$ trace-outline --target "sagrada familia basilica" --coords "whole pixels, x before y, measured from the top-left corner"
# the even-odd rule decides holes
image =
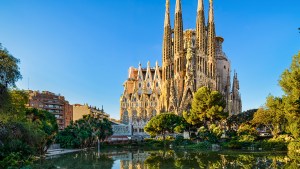
[[[155,67],[151,67],[149,61],[146,69],[139,64],[138,68],[130,67],[128,79],[124,82],[124,91],[120,99],[120,111],[121,121],[125,124],[133,124],[134,133],[144,133],[143,129],[146,123],[154,116],[160,113],[167,112],[173,112],[181,116],[183,111],[187,111],[190,109],[194,93],[201,87],[206,86],[213,90],[216,90],[223,94],[226,101],[226,110],[230,115],[242,113],[242,105],[237,74],[234,71],[233,82],[231,82],[231,66],[229,60],[223,51],[222,46],[224,39],[216,36],[215,29],[214,17],[213,0],[209,0],[209,4],[208,25],[205,24],[204,5],[203,0],[198,0],[198,5],[196,21],[196,30],[183,30],[183,25],[181,4],[181,0],[176,0],[175,19],[174,28],[171,27],[170,18],[170,1],[166,0],[166,8],[164,26],[162,57],[162,68],[156,63]]]

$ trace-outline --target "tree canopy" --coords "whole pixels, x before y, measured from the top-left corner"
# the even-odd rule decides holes
[[[183,123],[184,125],[184,119],[181,117],[173,113],[162,113],[152,118],[147,124],[144,129],[149,135],[154,136],[161,134],[162,135],[164,140],[165,140],[166,133],[170,133],[179,132],[184,128]]]
[[[239,114],[230,116],[227,120],[227,124],[230,126],[238,126],[244,123],[250,123],[253,118],[255,111],[256,113],[258,109],[252,109],[245,111]]]
[[[95,115],[87,115],[80,119],[73,123],[73,122],[67,127],[62,131],[58,133],[57,138],[57,142],[61,144],[62,147],[69,148],[85,148],[93,146],[97,141],[98,139],[102,141],[113,134],[111,123],[109,120],[105,119],[102,120],[99,116]]]
[[[228,113],[224,111],[225,107],[226,107],[226,103],[224,99],[222,94],[217,91],[212,91],[207,87],[202,87],[198,89],[198,90],[194,95],[194,97],[192,103],[192,108],[190,112],[184,112],[183,115],[187,122],[193,125],[195,125],[201,123],[205,125],[206,125],[207,122],[214,123],[214,121],[223,119],[227,117]]]
[[[19,70],[18,64],[20,61],[9,53],[7,49],[3,48],[1,44],[0,45],[0,89],[6,88],[10,86],[15,86],[15,82],[20,79],[22,78],[21,74]]]
[[[267,101],[265,107],[258,109],[258,110],[254,115],[252,122],[254,124],[267,126],[266,127],[272,132],[273,136],[277,137],[280,131],[281,132],[282,131],[284,127],[282,126],[286,123],[284,109],[284,105],[283,100],[279,97],[275,97],[270,95],[270,96],[267,97]]]
[[[294,56],[291,64],[289,69],[287,69],[283,72],[279,81],[280,86],[281,86],[284,93],[283,97],[277,97],[271,96],[267,97],[265,106],[261,108],[256,112],[252,121],[255,124],[264,126],[271,130],[272,134],[276,137],[280,131],[284,131],[292,134],[293,138],[300,138],[300,132],[299,130],[300,126],[300,51],[298,55]]]
[[[300,130],[299,132],[300,124],[300,51],[297,56],[296,54],[293,58],[290,68],[284,71],[279,82],[279,83],[283,90],[285,94],[283,97],[284,103],[285,101],[284,111],[288,120],[288,124],[287,128],[292,134],[295,138],[299,138],[300,136]]]

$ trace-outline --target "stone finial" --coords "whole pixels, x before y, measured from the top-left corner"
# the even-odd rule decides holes
[[[166,0],[166,4],[165,19],[164,24],[165,28],[166,26],[170,26],[170,5],[168,4],[170,4],[169,0]]]
[[[210,0],[209,3],[210,3],[209,8],[209,22],[212,23],[214,22],[214,13],[213,4],[213,0]]]
[[[175,12],[177,13],[182,12],[181,5],[181,0],[176,0],[176,8]]]
[[[203,0],[198,0],[198,6],[197,11],[203,11],[204,9],[204,5]]]

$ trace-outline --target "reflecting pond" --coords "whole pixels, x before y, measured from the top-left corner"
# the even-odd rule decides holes
[[[95,151],[85,151],[57,156],[50,159],[42,160],[38,161],[32,168],[54,169],[57,168],[63,169],[67,168],[74,169],[88,169],[92,168],[103,169],[173,169],[188,169],[192,168],[196,169],[201,168],[211,168],[215,169],[220,168],[226,169],[237,168],[243,168],[247,169],[260,168],[258,169],[267,168],[271,169],[276,168],[300,168],[300,164],[298,160],[289,157],[287,153],[281,152],[253,152],[231,151],[209,152],[198,151],[172,150],[146,151],[142,150],[115,150],[109,151],[101,152],[100,156]]]

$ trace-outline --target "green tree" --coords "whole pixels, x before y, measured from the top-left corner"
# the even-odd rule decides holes
[[[266,127],[271,131],[273,136],[276,137],[277,137],[280,132],[284,129],[284,125],[286,124],[284,109],[284,104],[282,99],[278,97],[270,96],[269,97],[268,95],[267,100],[265,107],[258,109],[258,110],[254,115],[254,119],[253,117],[252,123],[258,125],[262,125]]]
[[[251,120],[252,120],[255,113],[259,109],[252,109],[245,111],[239,114],[230,116],[227,120],[227,124],[229,127],[230,129],[233,126],[238,126],[245,123],[250,124]]]
[[[226,103],[222,95],[222,94],[217,91],[212,91],[208,88],[207,87],[203,87],[198,89],[198,90],[194,95],[194,97],[192,103],[192,108],[190,112],[185,112],[184,111],[183,116],[187,122],[193,125],[201,124],[206,125],[208,121],[211,124],[215,123],[215,121],[225,119],[228,115],[228,113],[224,111],[225,107],[226,107]]]
[[[62,147],[69,148],[85,148],[90,147],[96,144],[97,140],[103,141],[104,140],[113,134],[111,123],[109,120],[105,119],[101,120],[100,116],[94,115],[87,115],[80,119],[73,123],[73,122],[66,128],[62,131],[58,133],[56,140],[57,142],[61,144]]]
[[[239,137],[239,141],[241,141],[252,142],[256,140],[258,136],[258,133],[255,127],[252,125],[244,123],[245,124],[240,125],[237,131],[237,133]]]
[[[1,44],[0,45],[0,90],[1,88],[0,92],[2,93],[4,89],[8,88],[10,86],[15,86],[15,82],[20,79],[22,78],[22,77],[19,70],[18,64],[20,61],[14,57],[9,53],[7,49],[3,48]]]
[[[279,83],[283,90],[285,94],[283,97],[284,101],[285,101],[285,105],[284,109],[286,114],[286,118],[288,119],[288,124],[287,128],[292,134],[295,138],[300,138],[300,129],[299,131],[300,125],[300,53],[299,51],[298,55],[294,56],[290,68],[284,71],[279,82]]]
[[[162,113],[152,118],[147,124],[144,129],[145,129],[146,132],[152,136],[159,135],[160,133],[163,137],[163,140],[165,140],[167,132],[168,133],[180,132],[184,129],[183,128],[182,124],[184,123],[184,119],[182,117],[178,116],[173,113]]]
[[[6,94],[5,99],[0,107],[0,121],[4,121],[3,122],[10,120],[8,119],[19,119],[20,121],[26,118],[26,113],[25,115],[26,107],[25,105],[28,103],[28,95],[25,91],[19,90],[6,90],[5,93]]]
[[[57,122],[55,116],[51,113],[47,111],[35,109],[30,109],[32,108],[28,109],[27,108],[26,115],[30,122],[33,122],[31,123],[36,124],[37,128],[35,130],[37,133],[38,138],[37,139],[36,147],[40,154],[45,154],[50,145],[54,142],[55,137],[58,131],[58,127]]]

